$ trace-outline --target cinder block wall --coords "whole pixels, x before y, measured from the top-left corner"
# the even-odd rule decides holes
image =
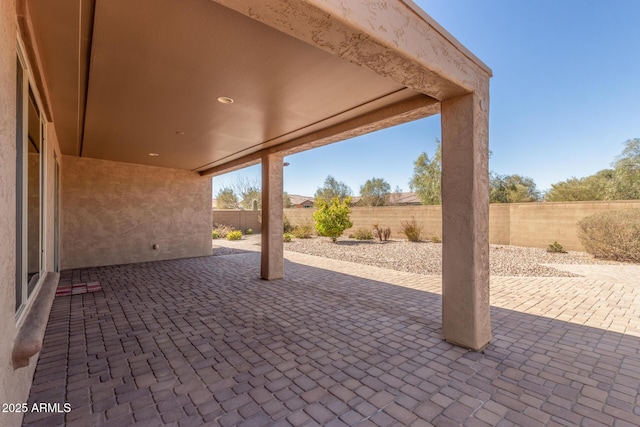
[[[532,203],[509,204],[510,212],[510,244],[518,246],[545,247],[557,240],[565,249],[574,250],[584,250],[578,236],[578,221],[587,216],[605,211],[635,208],[640,208],[640,200],[635,201],[614,201],[580,202]]]
[[[490,204],[490,243],[498,244],[545,248],[557,240],[567,250],[583,250],[577,234],[577,222],[584,217],[603,211],[633,208],[640,208],[640,201],[628,201],[580,202],[546,203]],[[351,219],[354,225],[351,229],[345,231],[345,236],[359,228],[371,228],[374,224],[391,227],[392,238],[404,238],[400,221],[415,219],[423,228],[423,238],[427,239],[435,236],[442,237],[442,223],[441,219],[442,211],[440,206],[390,206],[373,208],[363,207],[352,208]],[[247,227],[239,224],[249,223],[255,217],[255,223],[260,212],[242,211],[243,217],[239,216],[241,211],[213,211],[213,222],[224,223],[243,229]],[[285,209],[284,213],[293,225],[313,224],[313,209]],[[251,228],[255,231],[260,229],[259,224]]]
[[[252,211],[254,210],[214,210],[212,216],[212,225],[221,224],[231,226],[243,232],[249,228],[258,233],[261,229],[260,218],[261,214],[260,210]]]
[[[510,244],[510,231],[511,227],[510,216],[510,206],[507,204],[490,204],[489,231],[489,241],[493,244],[502,244],[506,245]]]

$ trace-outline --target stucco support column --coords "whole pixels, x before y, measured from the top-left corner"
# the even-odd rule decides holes
[[[266,154],[262,156],[262,223],[261,270],[261,278],[268,280],[284,278],[283,241],[283,155],[277,154]]]
[[[464,95],[444,101],[441,108],[443,156],[442,163],[443,261],[442,281],[443,291],[443,334],[446,341],[469,349],[480,350],[491,341],[489,293],[489,246],[488,241],[489,205],[488,156],[488,84],[486,91]]]

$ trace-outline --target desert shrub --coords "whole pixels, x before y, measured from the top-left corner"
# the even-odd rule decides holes
[[[305,225],[299,225],[295,227],[291,233],[293,237],[303,239],[307,239],[312,237],[313,232],[313,228],[312,226],[308,224],[303,224]]]
[[[609,211],[596,214],[584,218],[578,222],[578,235],[587,252],[598,258],[620,261],[640,262],[640,209],[625,209],[627,210]]]
[[[553,242],[555,243],[548,245],[547,250],[547,252],[554,253],[566,253],[566,252],[562,246],[561,244],[560,244],[556,241]]]
[[[217,230],[213,229],[212,232],[212,239],[218,239],[220,237]]]
[[[316,229],[319,235],[329,237],[335,242],[340,235],[347,229],[352,227],[353,225],[349,218],[350,212],[349,205],[352,199],[348,197],[341,202],[338,197],[335,197],[329,202],[319,197],[316,202],[317,208],[313,215]]]
[[[371,230],[363,228],[358,228],[353,234],[354,238],[357,240],[373,240],[373,234]]]
[[[283,241],[286,242],[291,242],[292,240],[292,234],[290,233],[284,233],[283,236]]]
[[[247,228],[244,233],[246,235],[251,235],[253,234],[253,230],[251,228]]]
[[[226,225],[220,224],[215,224],[212,234],[212,236],[214,231],[217,234],[218,238],[226,238],[227,234],[232,231],[233,231],[233,228]]]
[[[286,215],[284,215],[283,218],[283,232],[285,233],[289,233],[293,232],[294,228],[290,221]]]
[[[239,240],[241,239],[243,235],[241,231],[239,230],[235,230],[227,233],[226,238],[228,240]]]
[[[434,243],[441,243],[442,241],[442,240],[439,236],[435,235],[432,238],[431,236],[431,241]]]
[[[381,241],[387,241],[390,236],[392,230],[388,227],[381,227],[377,225],[379,224],[374,224],[374,231],[377,238]]]
[[[403,233],[404,233],[408,240],[412,242],[416,242],[420,241],[422,231],[422,227],[418,225],[415,219],[410,220],[412,221],[407,221],[405,220],[401,221],[401,225]]]

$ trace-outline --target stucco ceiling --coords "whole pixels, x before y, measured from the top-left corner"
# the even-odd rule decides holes
[[[339,58],[209,0],[114,0],[93,2],[89,0],[29,0],[28,6],[49,93],[53,116],[63,154],[198,171],[305,135],[404,100],[424,96],[366,69]],[[218,102],[220,96],[234,99],[230,105]]]

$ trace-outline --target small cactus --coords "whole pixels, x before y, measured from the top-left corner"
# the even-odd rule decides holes
[[[374,224],[374,230],[376,235],[382,243],[382,241],[386,241],[390,238],[391,231],[389,227],[379,227],[378,224]]]
[[[565,251],[564,249],[561,244],[560,244],[556,241],[554,241],[554,243],[549,245],[547,248],[547,252],[554,253],[567,253],[566,249]]]

